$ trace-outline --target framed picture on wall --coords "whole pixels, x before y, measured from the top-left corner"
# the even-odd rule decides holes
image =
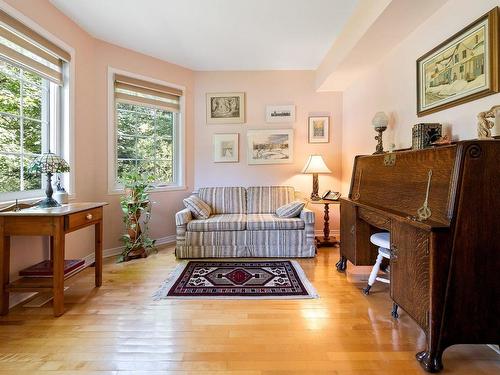
[[[329,143],[329,116],[310,116],[308,123],[308,143]]]
[[[499,68],[500,52],[498,39],[499,31],[500,8],[496,7],[492,10],[433,49],[417,60],[417,116],[422,116],[468,102],[500,91],[500,75]]]
[[[295,105],[266,105],[266,122],[271,123],[291,123],[295,122]]]
[[[206,93],[206,115],[208,124],[226,124],[245,123],[245,93],[239,92],[235,92],[231,93]]]
[[[238,162],[239,158],[239,136],[238,132],[233,134],[213,134],[213,160],[215,163],[219,163]]]
[[[293,129],[278,129],[276,130],[248,130],[247,135],[247,162],[249,165],[258,164],[285,164],[293,162]]]

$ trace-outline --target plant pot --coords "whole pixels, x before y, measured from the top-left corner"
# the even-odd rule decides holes
[[[126,261],[127,261],[140,258],[145,258],[147,257],[147,253],[143,247],[139,247],[141,248],[134,249],[132,250],[125,256],[123,260]]]

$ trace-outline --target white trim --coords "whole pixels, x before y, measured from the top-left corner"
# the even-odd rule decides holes
[[[283,300],[306,299],[315,299],[319,298],[319,295],[314,287],[307,277],[299,263],[295,260],[289,260],[292,264],[298,276],[309,295],[271,296],[191,296],[186,297],[174,296],[167,296],[168,291],[169,291],[189,262],[186,260],[180,262],[164,281],[156,292],[152,296],[153,300],[172,299],[195,300],[222,300],[227,299],[236,300]],[[245,261],[245,259],[228,259],[232,262]],[[226,260],[221,258],[216,260],[218,262]],[[274,260],[272,259],[266,259],[264,261]],[[256,259],[252,259],[252,261],[257,261]],[[215,260],[206,260],[210,262]]]
[[[165,81],[115,68],[108,65],[107,76],[107,102],[108,122],[107,127],[108,161],[107,165],[108,171],[108,178],[107,189],[109,195],[121,194],[124,190],[116,185],[115,166],[116,157],[115,136],[115,110],[114,87],[114,74],[118,74],[125,75],[130,77],[168,86],[182,90],[183,94],[179,99],[178,127],[174,128],[174,137],[176,141],[174,144],[174,150],[177,160],[177,165],[174,166],[174,178],[177,184],[155,188],[150,192],[185,190],[186,170],[186,155],[185,132],[186,123],[185,118],[185,105],[186,87],[184,86]]]
[[[70,187],[68,192],[71,198],[76,198],[75,169],[75,141],[74,137],[75,107],[75,88],[76,84],[75,63],[75,49],[59,38],[51,33],[34,21],[4,1],[0,0],[0,8],[14,18],[20,21],[45,38],[63,49],[70,54],[72,60],[68,63],[69,73],[69,78],[67,87],[69,92],[65,97],[69,100],[66,104],[68,105],[68,113],[64,115],[63,123],[61,125],[61,129],[65,132],[63,141],[68,143],[63,146],[63,156],[70,166],[71,171],[69,175]]]
[[[183,185],[184,186],[166,186],[154,188],[154,189],[148,192],[152,194],[169,191],[183,191],[187,189],[187,187]],[[117,190],[108,191],[107,195],[123,195],[124,191],[123,189],[115,189]]]
[[[124,246],[119,246],[117,247],[111,248],[103,250],[103,258],[107,258],[111,257],[116,256],[122,253]],[[176,235],[168,235],[170,236],[163,237],[156,239],[155,245],[158,246],[175,243],[176,239]],[[85,259],[85,266],[88,266],[94,263],[95,259],[95,253],[93,252],[81,259]]]

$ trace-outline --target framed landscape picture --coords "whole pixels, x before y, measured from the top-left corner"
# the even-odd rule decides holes
[[[245,123],[245,94],[240,92],[236,92],[234,93],[206,93],[206,108],[207,124],[224,124]]]
[[[417,113],[419,117],[499,92],[500,81],[499,64],[500,55],[499,40],[499,25],[500,11],[498,6],[417,60]]]
[[[271,123],[291,123],[295,122],[295,105],[266,105],[266,122]]]
[[[308,139],[309,143],[329,143],[329,116],[315,116],[309,117],[308,126]]]
[[[213,134],[213,161],[217,163],[234,162],[238,162],[239,152],[239,133],[233,134]]]
[[[248,164],[285,164],[293,162],[293,129],[279,129],[277,130],[248,130],[247,135],[247,160]]]

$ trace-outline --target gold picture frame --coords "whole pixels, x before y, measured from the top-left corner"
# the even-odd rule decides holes
[[[330,137],[330,130],[329,132],[330,124],[330,116],[310,116],[308,119],[308,143],[329,143]]]
[[[420,117],[493,94],[498,93],[500,88],[500,75],[499,71],[500,51],[499,45],[500,41],[499,31],[500,8],[496,7],[418,59],[416,63],[417,71],[417,115]]]

